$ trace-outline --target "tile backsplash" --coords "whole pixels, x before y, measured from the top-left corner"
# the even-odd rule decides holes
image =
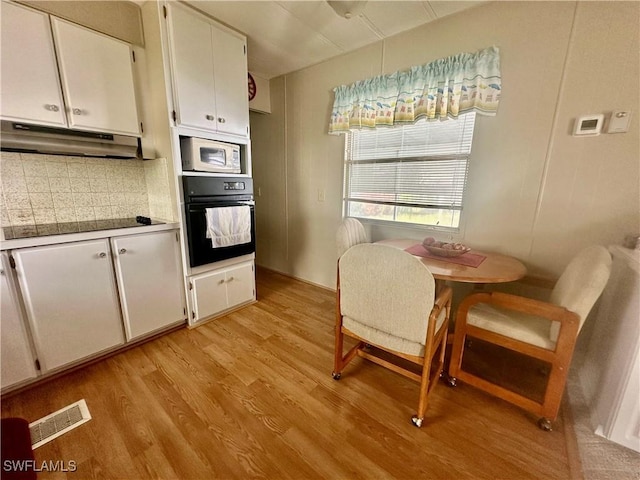
[[[17,226],[63,222],[85,221],[132,217],[139,215],[149,216],[149,200],[143,160],[124,160],[8,152],[0,152],[0,224]]]
[[[159,158],[151,160],[144,160],[144,171],[146,180],[150,213],[151,217],[160,219],[169,220],[177,217],[177,212],[174,212],[171,197],[169,181],[169,165],[166,158]]]

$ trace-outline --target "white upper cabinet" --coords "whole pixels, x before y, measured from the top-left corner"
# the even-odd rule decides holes
[[[244,39],[228,33],[218,28],[212,27],[212,40],[214,52],[214,64],[215,94],[217,109],[216,123],[219,131],[240,135],[247,136],[249,123],[248,90],[248,74],[246,53],[246,43]]]
[[[175,93],[176,121],[181,125],[208,130],[215,130],[215,117],[216,111],[213,55],[211,37],[211,25],[178,6],[171,6],[170,21],[172,44],[172,61]]]
[[[83,130],[134,135],[140,134],[134,85],[131,50],[129,44],[24,7],[2,2],[1,63],[2,72],[0,114],[3,119],[49,126],[66,127]]]
[[[52,23],[58,54],[58,58],[63,89],[67,104],[69,123],[70,127],[83,130],[102,131],[138,135],[139,131],[130,46],[123,42],[52,17]]]
[[[59,79],[53,42],[48,15],[2,1],[1,6],[1,51],[0,55],[2,79],[0,83],[0,113],[3,118],[9,120],[36,123],[49,126],[66,127],[65,109]]]
[[[243,136],[248,136],[249,119],[247,81],[246,38],[227,30],[201,15],[184,6],[173,3],[169,5],[169,20],[168,24],[171,49],[171,57],[177,125],[205,130]]]

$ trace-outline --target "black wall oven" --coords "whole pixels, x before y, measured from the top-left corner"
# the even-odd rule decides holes
[[[183,176],[183,189],[185,208],[186,231],[188,244],[190,267],[196,267],[248,254],[255,253],[255,218],[252,179],[247,177],[223,177]],[[242,242],[226,246],[214,246],[216,242],[209,237],[207,232],[211,232],[211,218],[218,218],[215,211],[206,212],[210,209],[218,209],[227,207],[249,207],[250,236],[244,236]],[[245,213],[241,209],[237,212]]]

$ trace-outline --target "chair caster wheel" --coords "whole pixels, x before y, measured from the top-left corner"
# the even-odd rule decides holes
[[[341,373],[339,373],[333,372],[332,374],[332,378],[337,381],[338,379],[339,381],[341,377]]]
[[[416,415],[412,416],[411,420],[414,426],[418,427],[416,428],[421,428],[421,427],[423,423],[423,418],[418,418]]]
[[[448,377],[447,381],[447,385],[450,387],[456,387],[457,385],[457,381],[456,377]]]
[[[538,427],[543,430],[549,432],[553,430],[552,428],[552,424],[550,420],[544,417],[541,417],[537,422]]]

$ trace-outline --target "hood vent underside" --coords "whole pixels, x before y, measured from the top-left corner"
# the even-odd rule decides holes
[[[89,156],[123,158],[142,158],[140,140],[136,137],[112,134],[79,131],[60,128],[45,127],[16,122],[2,121],[1,126],[0,147],[4,150],[53,154],[63,154],[77,156]]]

